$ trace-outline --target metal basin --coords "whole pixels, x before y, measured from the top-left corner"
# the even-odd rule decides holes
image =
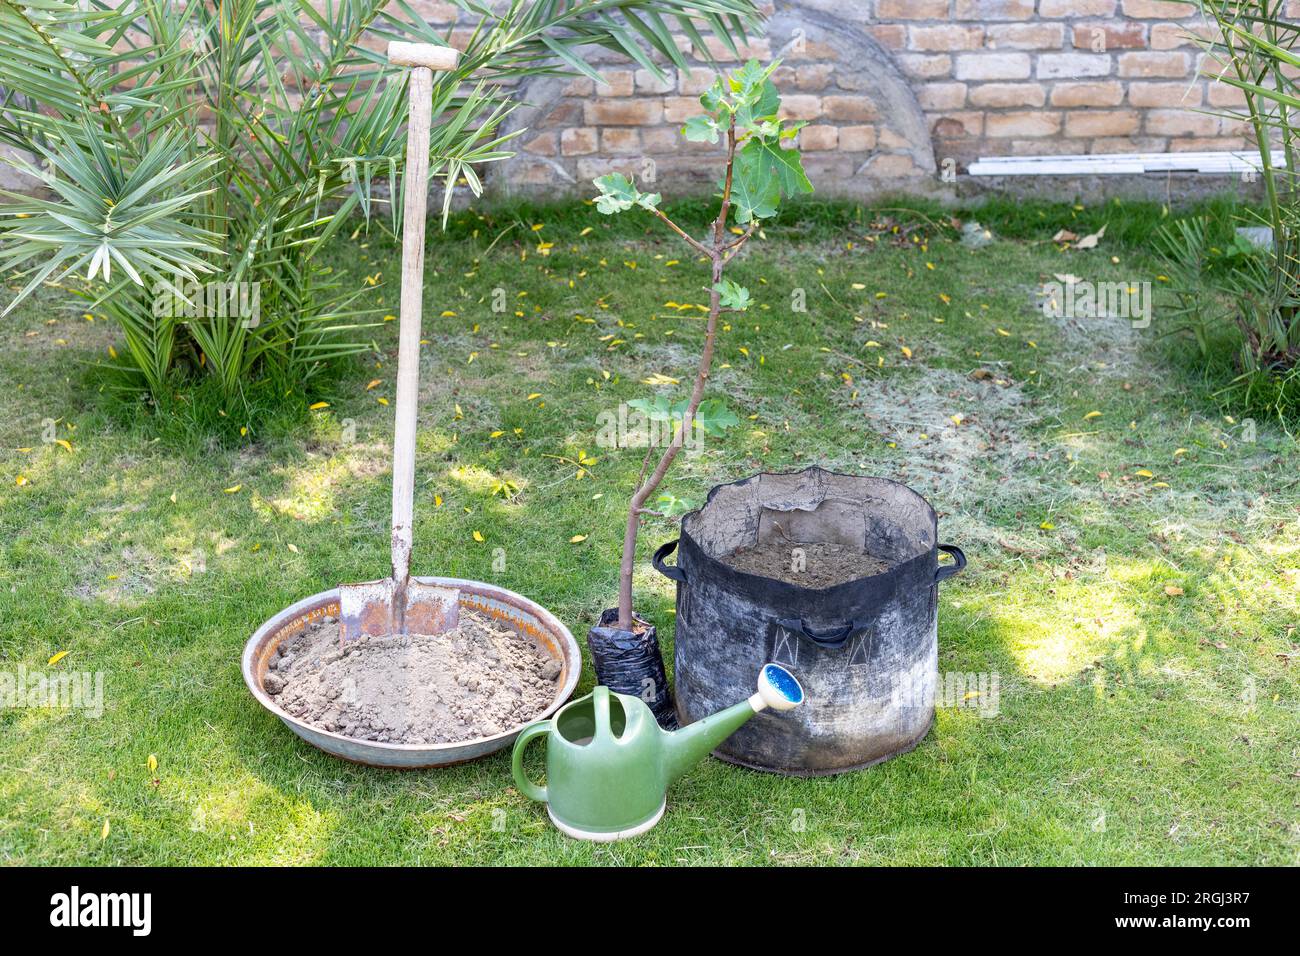
[[[242,657],[242,674],[255,699],[304,740],[335,756],[366,765],[405,769],[436,767],[469,761],[510,746],[523,725],[490,737],[446,744],[393,744],[357,739],[311,726],[283,710],[262,686],[269,660],[278,645],[318,618],[339,613],[339,589],[331,589],[301,600],[280,612],[260,626],[245,645]],[[580,649],[568,629],[551,613],[518,593],[477,581],[437,577],[419,577],[420,582],[459,589],[461,608],[487,614],[506,626],[535,639],[562,667],[555,696],[547,708],[533,717],[537,719],[550,716],[573,694],[581,669]]]

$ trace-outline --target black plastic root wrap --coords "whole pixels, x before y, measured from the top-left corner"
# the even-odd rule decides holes
[[[675,730],[678,725],[655,628],[636,618],[638,624],[645,625],[641,633],[617,628],[617,609],[609,609],[602,614],[598,625],[588,632],[588,646],[593,659],[597,682],[618,693],[637,697],[648,705],[661,728]]]

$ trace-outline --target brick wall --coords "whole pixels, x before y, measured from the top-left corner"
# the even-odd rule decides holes
[[[779,54],[784,63],[776,78],[783,91],[787,115],[810,121],[801,138],[810,171],[822,186],[852,193],[934,180],[947,159],[959,169],[980,155],[1053,154],[1233,149],[1245,146],[1247,131],[1242,123],[1197,111],[1241,104],[1238,92],[1204,77],[1216,69],[1191,37],[1208,32],[1193,4],[1158,0],[775,0],[771,31],[741,52],[764,60]],[[535,79],[520,92],[533,106],[519,117],[531,128],[520,157],[496,172],[497,186],[516,191],[586,190],[590,178],[616,168],[654,178],[658,174],[702,178],[699,145],[682,143],[676,132],[683,118],[699,109],[695,99],[711,75],[701,64],[684,71],[670,69],[666,82],[626,62],[608,58],[598,64],[609,83],[597,87],[585,78],[562,87]],[[454,11],[449,4],[425,1],[416,5],[434,22],[447,22]],[[696,65],[701,60],[684,36],[679,44]],[[711,51],[724,63],[734,59],[716,44]]]
[[[980,154],[1048,154],[1231,149],[1245,145],[1243,124],[1196,110],[1240,105],[1240,92],[1202,76],[1217,70],[1192,37],[1210,35],[1193,4],[1149,0],[876,0],[878,22],[869,28],[895,53],[902,70],[911,78],[933,134],[936,154],[964,161]]]
[[[927,189],[980,156],[1240,149],[1248,140],[1244,123],[1204,112],[1241,105],[1239,91],[1207,78],[1218,70],[1192,39],[1209,33],[1193,4],[1163,0],[767,0],[769,31],[741,50],[741,56],[784,62],[776,75],[788,116],[809,121],[800,138],[810,176],[823,194]],[[683,142],[678,133],[682,120],[699,110],[697,97],[714,75],[686,36],[677,40],[692,66],[687,70],[668,67],[664,81],[611,53],[597,52],[590,58],[607,83],[534,78],[522,85],[513,125],[527,127],[516,158],[484,171],[493,189],[503,192],[588,194],[591,179],[617,168],[652,184],[662,176],[678,190],[713,184],[717,147]],[[452,44],[464,47],[470,34],[467,16],[446,0],[408,0],[419,16],[448,31]],[[725,65],[736,59],[718,42],[709,51]],[[1286,15],[1300,18],[1300,0],[1288,0]]]

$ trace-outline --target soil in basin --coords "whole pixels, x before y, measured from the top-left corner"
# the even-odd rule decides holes
[[[436,635],[364,637],[340,646],[338,622],[331,618],[316,622],[278,646],[263,685],[286,712],[316,727],[358,739],[397,744],[435,744],[461,742],[498,734],[535,720],[554,700],[561,665],[535,641],[477,612],[462,607],[457,629]]]

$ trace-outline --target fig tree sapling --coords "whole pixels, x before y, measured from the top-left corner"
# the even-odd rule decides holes
[[[686,120],[681,132],[688,141],[726,144],[726,165],[721,181],[719,211],[704,239],[693,237],[660,209],[661,195],[643,192],[625,174],[613,173],[593,180],[601,193],[594,199],[599,212],[609,215],[632,211],[655,216],[710,264],[709,309],[704,343],[689,398],[673,404],[662,397],[630,402],[653,420],[670,421],[674,435],[651,469],[654,447],[649,448],[629,505],[620,572],[617,627],[628,630],[633,624],[632,583],[638,530],[648,502],[660,486],[692,429],[706,435],[720,434],[740,420],[720,399],[703,399],[715,348],[718,320],[723,313],[747,311],[751,303],[750,290],[723,276],[727,266],[765,221],[776,216],[784,198],[813,191],[793,140],[804,123],[791,123],[779,118],[780,94],[770,78],[778,63],[764,67],[752,60],[729,76],[719,78],[699,97],[704,112]],[[740,231],[737,236],[728,225],[732,220]]]

